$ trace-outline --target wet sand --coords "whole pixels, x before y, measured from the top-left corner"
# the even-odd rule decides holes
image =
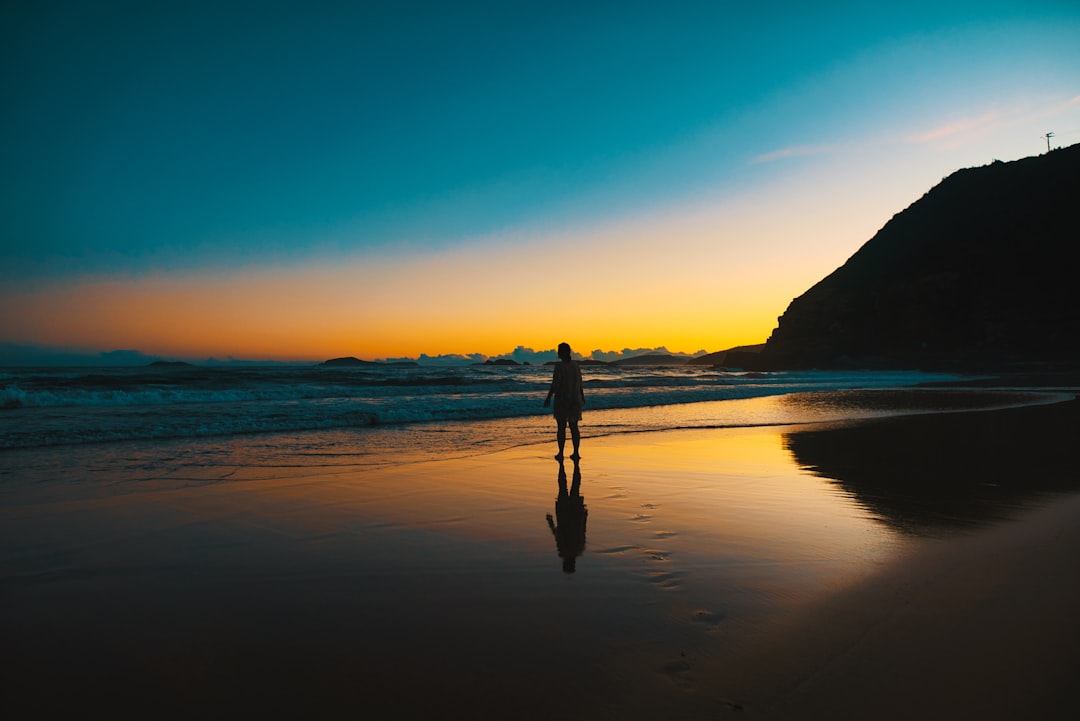
[[[952,719],[1071,718],[1075,701],[1075,670],[1080,662],[1080,625],[1075,612],[1080,600],[1080,504],[1074,438],[1080,429],[1080,401],[1046,407],[885,420],[796,434],[789,442],[803,458],[833,476],[891,524],[930,537],[861,583],[809,603],[754,635],[743,652],[718,661],[701,674],[720,681],[721,698],[737,699],[744,718],[779,719],[827,718]]]
[[[75,478],[29,483],[7,474],[2,489],[0,639],[15,668],[5,676],[6,707],[16,719],[96,710],[113,716],[230,718],[271,713],[320,717],[520,719],[909,718],[1055,718],[1072,706],[1065,682],[1076,667],[1080,589],[1080,483],[1072,454],[1080,414],[1077,401],[1033,408],[905,417],[836,425],[673,431],[585,439],[580,467],[567,462],[563,479],[548,447],[522,447],[481,456],[353,469],[258,465],[111,483]]]
[[[1075,615],[1080,601],[1080,498],[1073,497],[986,531],[928,547],[861,584],[811,604],[754,636],[740,654],[701,668],[701,677],[717,680],[717,700],[736,701],[746,719],[1019,719],[1066,719],[1075,713],[1075,675],[1080,659],[1080,623]]]

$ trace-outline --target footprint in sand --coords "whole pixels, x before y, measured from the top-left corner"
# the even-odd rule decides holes
[[[681,574],[676,572],[656,572],[646,575],[646,580],[661,588],[668,589],[672,589],[677,588],[680,584]]]
[[[725,619],[725,614],[705,609],[699,609],[692,614],[692,620],[696,623],[700,623],[712,627],[721,623]]]
[[[689,688],[693,686],[692,671],[691,665],[686,657],[685,653],[680,653],[679,657],[663,665],[659,670],[674,684],[683,688]]]
[[[597,554],[619,554],[638,549],[642,547],[635,545],[623,545],[595,551],[593,552]]]

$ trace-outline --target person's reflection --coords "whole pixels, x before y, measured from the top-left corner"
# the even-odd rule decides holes
[[[546,516],[548,524],[556,540],[558,554],[563,561],[563,572],[574,573],[576,569],[576,559],[585,549],[587,509],[580,494],[581,476],[579,461],[575,458],[571,486],[567,488],[567,476],[563,460],[559,462],[558,483],[559,492],[557,497],[554,518],[550,513]]]

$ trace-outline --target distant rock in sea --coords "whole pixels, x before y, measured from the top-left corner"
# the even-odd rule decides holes
[[[323,362],[318,365],[321,367],[369,367],[373,366],[384,367],[415,367],[419,365],[415,362],[411,361],[377,362],[378,361],[366,361],[351,356],[332,359]]]
[[[1080,307],[1075,294],[1077,278],[1073,252],[1080,235],[1080,144],[1016,161],[994,163],[953,173],[902,212],[895,216],[842,266],[790,303],[754,364],[757,369],[817,368],[926,368],[972,370],[1031,364],[1076,364],[1080,359]]]
[[[379,365],[371,361],[365,361],[351,356],[349,357],[344,357],[327,360],[321,363],[320,366],[325,367],[345,367],[368,366]]]
[[[180,361],[156,360],[147,364],[147,367],[165,368],[170,367],[195,367],[191,363]]]
[[[482,365],[495,366],[517,366],[521,364],[511,359],[501,358],[503,359],[489,359],[484,361]]]

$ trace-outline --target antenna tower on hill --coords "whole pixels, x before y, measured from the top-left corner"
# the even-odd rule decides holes
[[[1047,152],[1049,152],[1051,148],[1050,147],[1050,139],[1056,134],[1053,132],[1048,132],[1042,137],[1046,139],[1047,143]]]

